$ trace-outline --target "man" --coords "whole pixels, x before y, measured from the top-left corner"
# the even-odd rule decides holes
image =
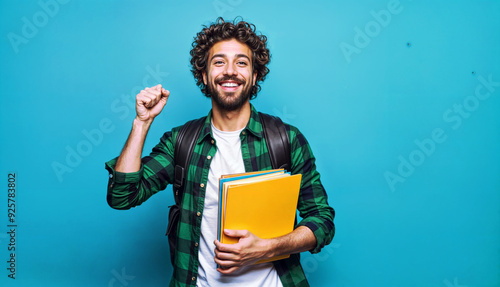
[[[291,143],[292,174],[302,173],[302,180],[298,206],[299,213],[302,219],[291,233],[278,238],[262,239],[245,230],[224,230],[225,234],[239,239],[237,244],[223,244],[216,240],[218,195],[218,179],[221,175],[271,169],[271,164],[257,111],[250,103],[260,89],[259,83],[263,81],[269,71],[267,67],[270,58],[266,37],[255,33],[255,26],[246,22],[230,23],[219,18],[217,22],[199,32],[195,38],[191,52],[192,71],[202,91],[212,102],[212,109],[206,118],[193,152],[181,200],[180,219],[175,233],[176,249],[171,251],[174,270],[170,286],[266,286],[309,286],[301,267],[298,254],[305,251],[318,252],[333,239],[334,231],[334,210],[327,204],[327,196],[315,167],[315,160],[304,136],[293,126],[285,125]],[[163,110],[170,93],[160,85],[142,90],[136,97],[136,116],[128,139],[119,157],[106,163],[110,176],[108,187],[108,203],[115,209],[127,209],[139,205],[152,195],[174,182],[174,148],[179,128],[166,132],[150,155],[141,159],[143,145],[148,131],[155,117]],[[290,258],[269,263],[253,264],[260,260],[283,254],[291,254]]]

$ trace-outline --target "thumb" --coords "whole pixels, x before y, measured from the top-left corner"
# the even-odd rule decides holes
[[[162,97],[168,98],[170,94],[170,91],[163,88],[161,88],[162,98],[164,98]]]
[[[163,88],[161,88],[161,97],[159,101],[160,105],[161,103],[162,109],[165,106],[170,94],[170,91],[166,90]]]
[[[224,232],[227,236],[232,237],[238,238],[243,237],[247,237],[249,233],[247,230],[237,230],[225,229]]]

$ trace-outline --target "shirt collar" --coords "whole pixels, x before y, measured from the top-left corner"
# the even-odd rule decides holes
[[[263,130],[259,115],[259,114],[252,104],[251,107],[251,113],[250,118],[244,130],[248,131],[257,137],[261,138]],[[202,128],[200,136],[198,139],[197,143],[202,142],[205,138],[205,137],[209,136],[213,138],[212,134],[211,125],[212,110],[210,110],[206,118]]]
[[[198,139],[197,144],[201,143],[207,136],[210,136],[212,138],[213,138],[211,128],[211,122],[212,110],[210,110],[206,118],[201,131],[200,135]]]
[[[260,138],[262,137],[263,130],[259,115],[259,114],[252,104],[251,106],[251,113],[249,121],[245,129],[247,130],[256,136]]]

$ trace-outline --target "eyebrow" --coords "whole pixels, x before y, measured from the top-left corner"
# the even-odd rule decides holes
[[[210,60],[211,62],[214,58],[218,57],[227,58],[227,55],[225,54],[214,54],[211,58]],[[250,58],[245,54],[237,54],[235,55],[237,58],[241,58],[242,57],[248,59],[249,62],[250,60]]]

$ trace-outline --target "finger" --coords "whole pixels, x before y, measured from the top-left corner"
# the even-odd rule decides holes
[[[158,95],[159,94],[152,92],[154,91],[148,90],[144,90],[139,93],[141,94],[148,97],[152,99],[156,98]]]
[[[157,99],[154,97],[148,94],[142,94],[140,98],[139,99],[141,100],[140,104],[141,104],[145,107],[149,109],[155,106],[157,102]]]
[[[240,268],[241,267],[234,266],[232,267],[227,269],[217,268],[217,271],[221,273],[222,274],[226,274],[224,275],[230,274],[234,272]]]
[[[162,97],[162,93],[161,90],[157,90],[153,88],[147,88],[149,89],[145,89],[142,91],[141,92],[151,97],[152,98],[156,98],[154,99],[158,100]]]
[[[137,104],[146,107],[150,106],[151,102],[154,99],[146,93],[142,91],[137,95],[136,100]]]
[[[161,97],[162,94],[161,91],[160,91],[153,89],[146,89],[142,91],[140,91],[146,94],[150,95],[157,98]]]
[[[162,94],[156,91],[152,91],[150,90],[148,91],[144,91],[143,94],[148,97],[152,100],[155,100],[156,101],[160,99],[161,95]]]
[[[219,242],[221,241],[215,240],[214,243],[216,247],[216,250],[221,251],[219,252],[234,253],[235,251],[234,244],[226,244]]]
[[[223,269],[227,269],[239,265],[235,262],[237,261],[229,260],[222,260],[218,258],[214,258],[214,262],[218,265]]]
[[[157,85],[150,87],[146,87],[145,90],[149,90],[148,89],[152,90],[161,91],[162,87],[162,86],[161,84],[157,84]]]
[[[152,88],[146,88],[140,92],[151,94],[158,94],[158,91],[156,89]]]
[[[221,260],[238,260],[239,256],[233,253],[223,252],[217,249],[215,249],[215,258]]]
[[[146,97],[150,99],[147,104],[146,107],[150,108],[156,105],[160,100],[162,96],[158,91],[154,91],[148,90],[150,91],[141,91],[142,94]]]
[[[214,244],[216,247],[216,249],[223,250],[219,247],[222,247],[223,244],[218,240],[214,240]]]
[[[149,87],[145,87],[145,89],[157,89],[159,86],[161,89],[162,85],[161,84],[157,84],[157,85]]]

